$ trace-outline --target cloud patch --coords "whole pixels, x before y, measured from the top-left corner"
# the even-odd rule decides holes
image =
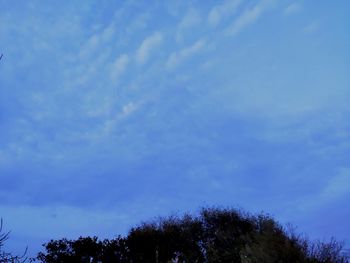
[[[113,81],[116,81],[119,77],[126,69],[130,61],[130,59],[128,55],[126,54],[122,54],[113,62],[112,62],[110,70],[111,74],[111,77]]]
[[[350,169],[348,168],[341,168],[338,174],[331,178],[323,192],[322,195],[325,199],[329,200],[336,199],[340,197],[345,195],[350,194]]]
[[[239,15],[237,19],[226,29],[227,34],[233,36],[237,34],[241,31],[246,27],[254,23],[271,5],[274,1],[270,0],[266,0],[265,2],[264,0],[255,5],[255,6],[244,11],[243,14]]]
[[[170,55],[166,63],[166,65],[168,69],[172,69],[176,67],[183,61],[196,54],[202,50],[206,46],[206,42],[204,39],[200,39],[190,46],[182,49],[180,51],[174,52]]]
[[[315,32],[319,29],[319,25],[320,26],[318,21],[313,21],[311,22],[303,28],[303,32],[306,33],[311,33]]]
[[[226,0],[228,1],[224,1],[221,5],[214,6],[209,12],[207,20],[210,26],[214,27],[218,26],[218,25],[222,19],[235,13],[240,4],[241,4],[242,0]]]
[[[295,14],[301,11],[302,7],[301,3],[297,2],[295,2],[287,6],[284,10],[284,14],[286,15],[290,15]]]
[[[138,64],[142,64],[146,63],[150,56],[153,51],[162,43],[163,39],[163,35],[159,32],[156,32],[154,33],[143,40],[143,41],[136,52],[136,60]]]
[[[197,9],[191,8],[186,12],[186,13],[182,19],[179,23],[177,28],[176,39],[178,42],[182,42],[184,37],[183,35],[185,31],[196,26],[200,24],[202,19],[200,14]]]

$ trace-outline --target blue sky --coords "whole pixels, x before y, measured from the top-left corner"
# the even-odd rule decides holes
[[[196,211],[202,205],[219,205],[240,207],[252,212],[266,211],[283,223],[289,222],[298,226],[298,231],[307,233],[313,238],[328,238],[332,236],[349,241],[350,225],[346,222],[350,215],[350,119],[350,20],[348,14],[350,4],[347,0],[327,1],[296,0],[152,1],[23,1],[1,1],[0,6],[0,52],[4,54],[0,64],[0,215],[12,233],[8,245],[15,252],[28,245],[32,254],[42,243],[52,238],[75,238],[81,235],[97,235],[101,237],[113,237],[141,221],[175,212]]]

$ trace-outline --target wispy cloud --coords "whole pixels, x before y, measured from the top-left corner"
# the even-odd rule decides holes
[[[110,40],[113,36],[115,32],[115,26],[114,22],[112,22],[101,31],[101,32],[93,34],[85,43],[82,47],[80,52],[79,55],[80,59],[85,59],[95,55],[95,52],[99,53],[100,52],[99,48],[104,44]]]
[[[126,54],[122,54],[113,62],[112,63],[110,68],[112,81],[113,80],[117,80],[120,75],[125,71],[128,64],[129,64],[130,60],[129,56]]]
[[[176,67],[179,64],[184,60],[192,56],[197,53],[201,50],[206,46],[206,41],[203,39],[197,40],[194,44],[179,51],[172,53],[169,57],[166,63],[167,68],[171,69],[172,68]]]
[[[253,7],[244,11],[226,30],[227,34],[230,35],[235,35],[245,28],[246,27],[254,23],[263,13],[265,11],[269,8],[274,1],[272,0],[262,0],[257,4]]]
[[[350,196],[350,183],[349,185],[350,177],[350,169],[346,167],[344,167],[337,169],[338,171],[333,175],[325,182],[324,182],[322,187],[318,186],[318,190],[313,194],[300,200],[299,207],[302,211],[306,210],[310,211],[311,210],[317,210],[323,207],[327,207],[333,204],[341,199],[345,197]]]
[[[284,9],[284,13],[285,15],[289,15],[297,13],[302,9],[302,4],[299,2],[295,2],[289,5]]]
[[[138,110],[139,106],[139,104],[132,102],[128,102],[127,104],[123,105],[121,111],[114,116],[106,120],[105,121],[103,125],[103,135],[109,136],[114,131],[115,131],[117,125],[120,121],[125,119],[126,118],[131,114],[137,110]]]
[[[217,26],[220,22],[222,19],[235,13],[237,9],[242,1],[243,0],[226,0],[221,4],[213,7],[210,11],[208,15],[208,23],[212,26]]]
[[[303,32],[306,33],[310,33],[314,32],[318,30],[320,25],[318,21],[314,21],[310,23],[303,28]]]
[[[350,169],[348,168],[343,168],[341,169],[340,169],[339,173],[334,176],[330,178],[330,180],[321,194],[324,199],[329,200],[333,200],[350,193]]]
[[[183,40],[183,32],[195,26],[200,24],[201,20],[201,18],[200,14],[197,9],[191,8],[186,12],[186,13],[179,23],[177,27],[176,39],[179,43],[180,42]]]
[[[97,48],[99,44],[100,40],[99,36],[98,35],[94,35],[90,37],[86,43],[85,43],[80,52],[80,58],[84,59],[92,54]]]
[[[144,39],[137,51],[136,54],[136,60],[139,64],[143,64],[146,63],[150,56],[153,51],[161,44],[163,40],[163,36],[160,32],[156,32]]]

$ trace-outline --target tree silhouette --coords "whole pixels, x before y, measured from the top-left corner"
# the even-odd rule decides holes
[[[60,239],[62,240],[51,240],[49,243],[45,244],[46,253],[39,252],[37,259],[41,262],[51,263],[62,262],[73,263],[77,262],[86,263],[93,263],[102,262],[113,263],[111,262],[120,263],[124,263],[128,262],[128,252],[126,246],[125,240],[120,236],[112,240],[99,241],[97,237],[81,237],[76,240]]]
[[[5,242],[8,240],[10,232],[3,232],[3,219],[0,219],[0,263],[13,263],[26,262],[27,260],[26,256],[27,248],[25,251],[23,255],[21,256],[15,256],[10,253],[3,251],[3,247]]]
[[[185,215],[181,217],[175,216],[162,218],[141,224],[131,229],[126,237],[119,236],[115,239],[100,241],[95,237],[82,237],[76,240],[52,240],[44,246],[47,251],[39,253],[37,260],[46,263],[71,262],[89,262],[142,263],[166,263],[170,262],[185,263],[210,263],[223,262],[252,263],[343,263],[349,262],[342,253],[342,244],[332,239],[329,243],[319,242],[311,242],[291,230],[287,230],[271,217],[267,215],[253,215],[234,209],[203,208],[197,216]]]
[[[164,219],[160,218],[158,221],[150,223],[145,223],[135,228],[132,228],[127,238],[127,244],[130,251],[130,259],[134,262],[167,262],[171,260],[176,260],[180,262],[202,262],[204,259],[201,242],[202,238],[202,223],[196,218],[187,215],[182,218],[172,217]]]

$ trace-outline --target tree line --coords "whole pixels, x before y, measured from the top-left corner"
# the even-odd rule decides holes
[[[132,228],[126,236],[118,236],[113,239],[100,240],[96,237],[81,237],[75,240],[63,239],[50,241],[43,245],[44,249],[35,257],[27,260],[31,262],[56,263],[113,263],[167,263],[171,262],[184,263],[217,263],[221,262],[248,263],[350,263],[348,259],[342,252],[342,243],[333,239],[328,242],[312,242],[302,235],[298,234],[291,228],[285,228],[270,216],[263,214],[253,215],[236,209],[222,208],[203,208],[198,215],[170,216],[142,223]],[[21,259],[11,256],[13,261],[8,261],[0,258],[0,263],[11,262],[20,262]]]

